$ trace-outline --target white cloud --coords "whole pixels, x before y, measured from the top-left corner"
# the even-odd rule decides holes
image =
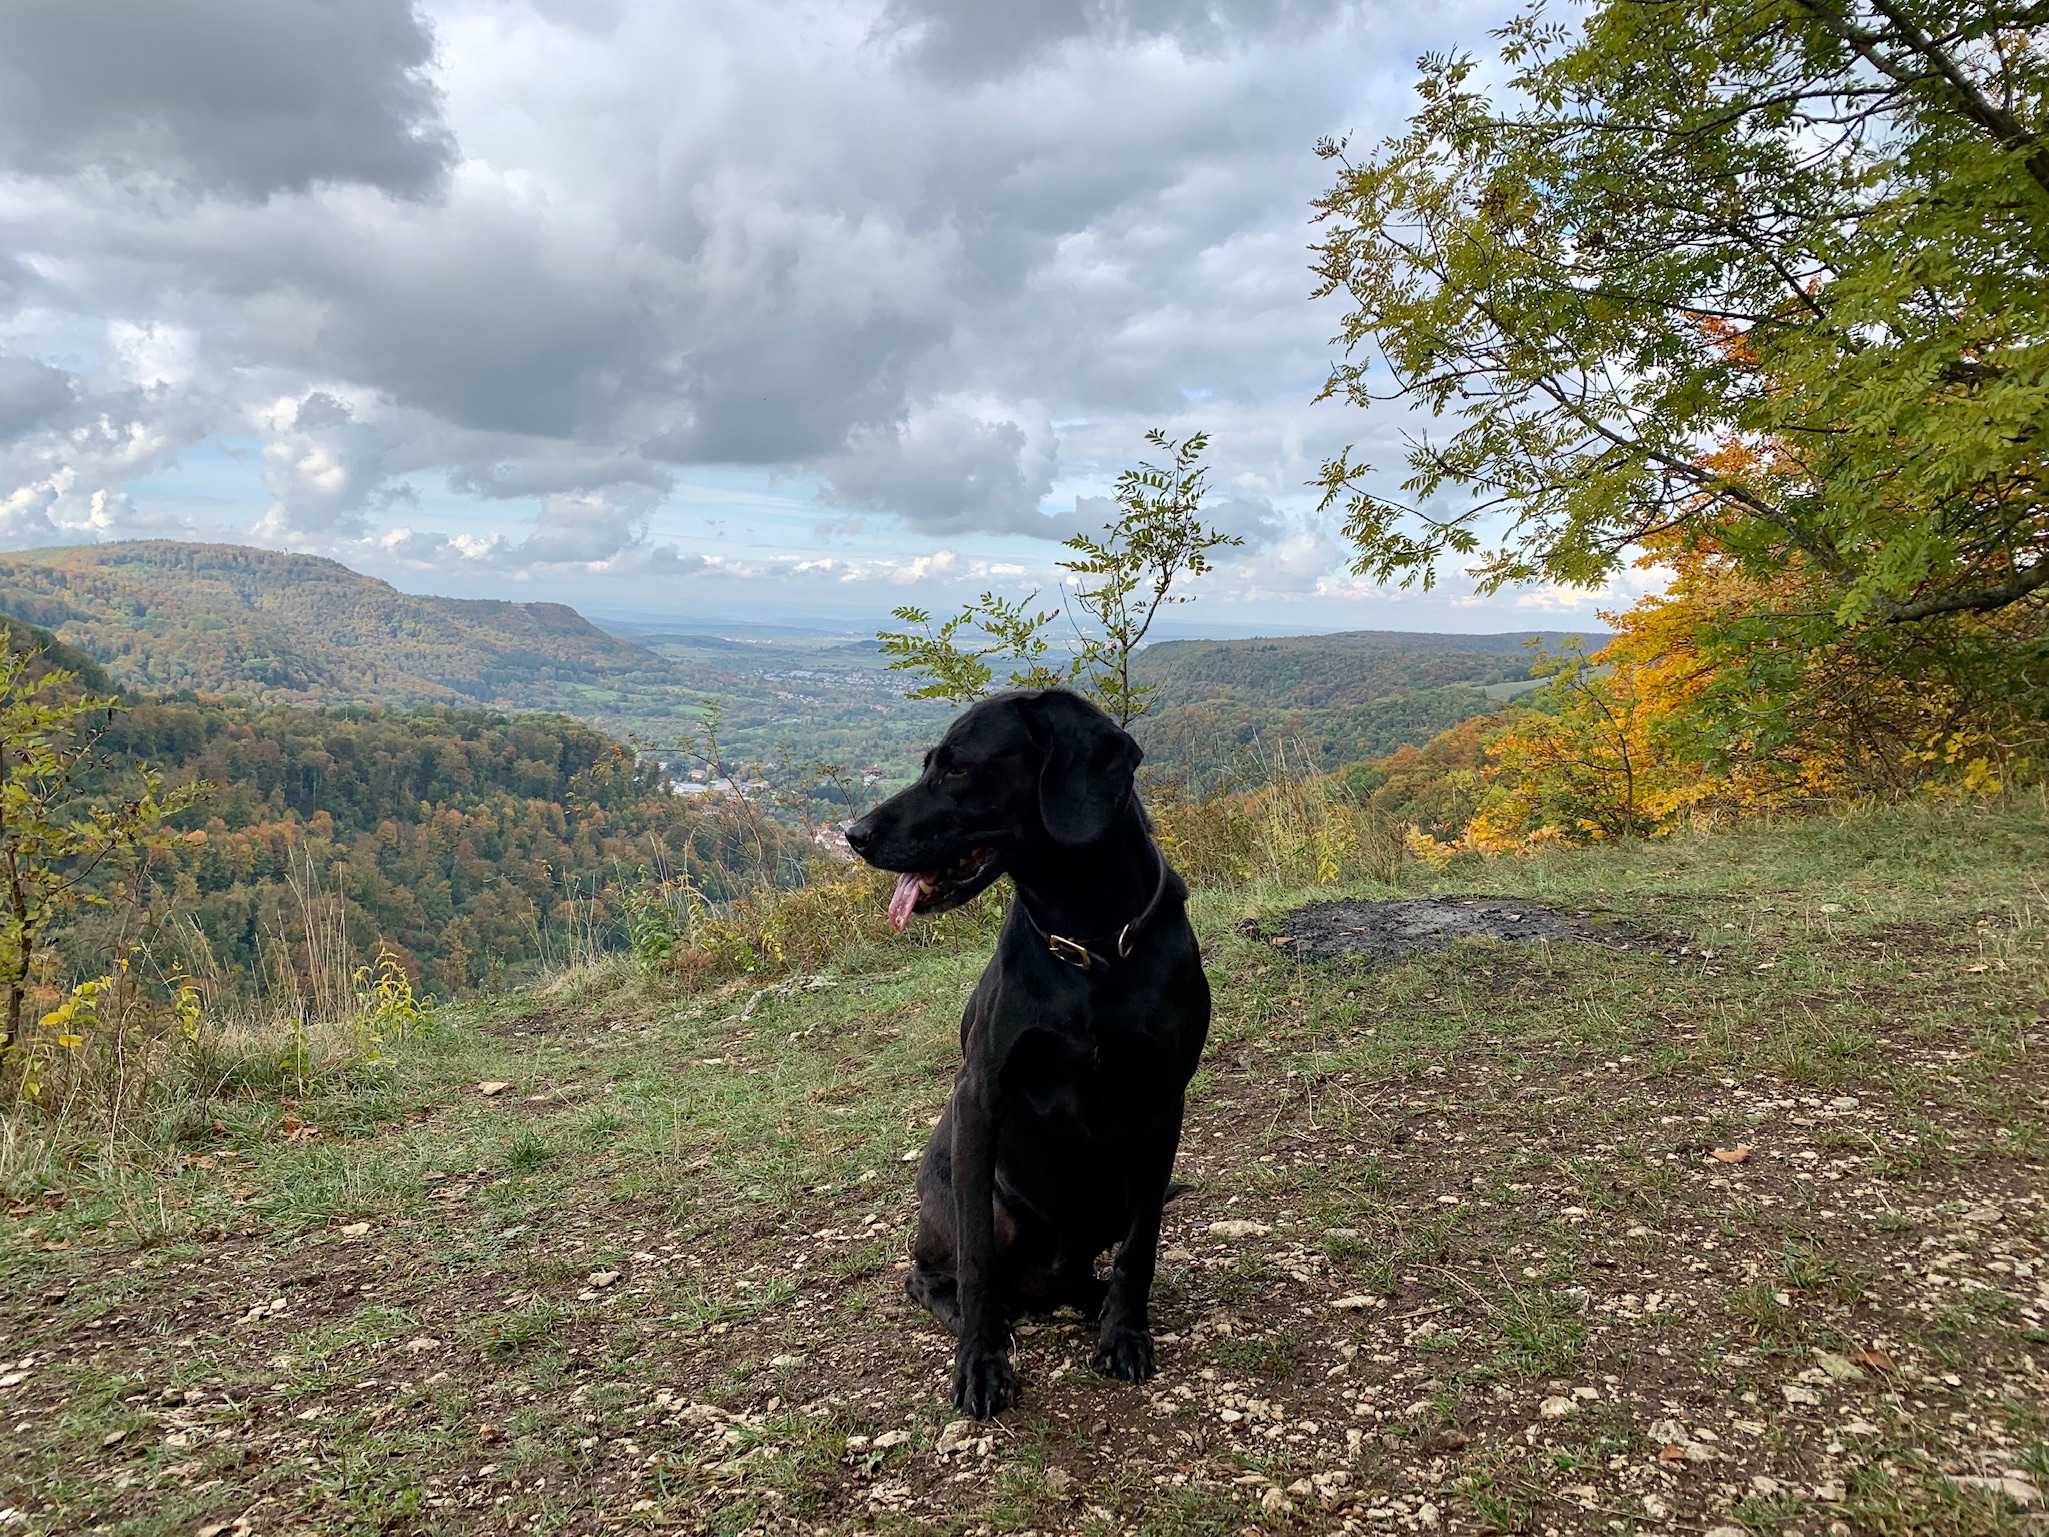
[[[1218,521],[1247,539],[1210,587],[1251,604],[1348,593],[1339,545],[1308,513],[1304,485],[1321,457],[1366,427],[1354,411],[1311,407],[1335,317],[1307,303],[1307,203],[1327,174],[1309,150],[1319,134],[1389,127],[1406,108],[1406,62],[1426,47],[1475,42],[1504,9],[1498,0],[1428,10],[1339,0],[541,0],[163,1],[141,20],[115,0],[23,0],[0,11],[0,285],[0,540],[109,538],[181,525],[130,485],[202,445],[253,438],[262,496],[231,514],[250,538],[487,582],[565,573],[662,590],[715,581],[898,587],[972,580],[1033,582],[1016,536],[1059,537],[1099,519],[1098,498],[1152,425],[1214,433]],[[825,505],[744,551],[672,532],[696,504],[693,486],[733,465],[782,476]],[[946,552],[904,552],[902,539],[946,541]]]

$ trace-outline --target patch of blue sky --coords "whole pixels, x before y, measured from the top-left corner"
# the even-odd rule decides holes
[[[182,450],[172,459],[122,487],[138,509],[191,525],[195,532],[222,538],[250,528],[262,515],[272,499],[262,480],[260,443],[252,437],[219,436]]]

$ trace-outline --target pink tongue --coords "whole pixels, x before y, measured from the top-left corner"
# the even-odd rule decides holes
[[[914,872],[901,874],[891,898],[888,910],[889,918],[894,928],[900,932],[904,930],[912,915],[919,893],[921,874]]]

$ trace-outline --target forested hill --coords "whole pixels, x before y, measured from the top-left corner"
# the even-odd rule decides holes
[[[1584,636],[1593,650],[1604,637],[1594,633],[1538,631],[1466,635],[1378,631],[1355,631],[1311,636],[1266,637],[1236,640],[1182,640],[1152,645],[1138,659],[1136,670],[1144,681],[1158,684],[1160,697],[1171,704],[1230,703],[1280,709],[1322,709],[1368,705],[1404,694],[1459,684],[1480,687],[1528,679],[1533,642],[1555,649],[1575,634]]]
[[[280,703],[350,699],[549,706],[558,688],[625,672],[664,670],[667,665],[638,646],[603,632],[565,605],[414,596],[324,558],[227,545],[148,541],[0,554],[0,610],[45,629],[100,661],[118,686],[142,692],[196,691]]]
[[[155,765],[172,785],[207,780],[214,789],[175,823],[187,835],[158,854],[153,884],[175,920],[164,943],[199,942],[185,964],[235,992],[276,986],[278,968],[304,972],[327,914],[348,969],[382,946],[396,950],[427,985],[446,994],[550,957],[556,961],[620,943],[624,904],[652,873],[686,878],[707,899],[726,899],[773,875],[789,881],[815,851],[801,830],[770,822],[755,830],[717,807],[674,794],[660,776],[598,730],[557,716],[523,716],[432,706],[399,712],[357,706],[335,709],[138,700],[109,724],[89,787],[112,797],[131,789],[137,764]],[[87,975],[108,944],[89,920],[70,936],[68,960]]]
[[[735,644],[714,635],[641,627],[610,634],[566,606],[411,595],[328,559],[235,546],[152,541],[0,554],[0,610],[41,628],[103,668],[114,686],[145,696],[187,692],[261,708],[281,705],[484,706],[515,712],[554,712],[660,745],[698,729],[704,700],[723,703],[726,751],[735,762],[877,766],[885,785],[909,774],[950,713],[948,706],[903,698],[914,680],[890,671],[872,641],[848,636],[784,636]],[[1492,709],[1528,677],[1530,639],[1556,644],[1565,636],[1543,631],[1474,636],[1362,631],[1330,635],[1161,642],[1136,659],[1140,678],[1159,685],[1139,732],[1153,772],[1196,792],[1238,781],[1280,750],[1325,767],[1382,755]]]

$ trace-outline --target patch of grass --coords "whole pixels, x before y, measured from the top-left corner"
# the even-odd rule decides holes
[[[1196,894],[1218,1008],[1180,1156],[1191,1191],[1167,1213],[1169,1259],[1154,1297],[1162,1371],[1144,1390],[1103,1382],[1088,1369],[1091,1330],[1064,1316],[1024,1336],[1025,1402],[987,1433],[990,1451],[939,1458],[950,1344],[902,1295],[916,1150],[945,1099],[981,947],[864,942],[821,971],[680,988],[614,968],[445,1014],[443,1030],[389,1051],[376,1074],[309,1085],[303,1098],[194,1100],[159,1119],[150,1161],[87,1166],[63,1148],[0,1137],[0,1372],[0,1428],[24,1422],[9,1470],[47,1527],[170,1537],[268,1494],[281,1521],[332,1529],[498,1526],[563,1533],[651,1520],[687,1529],[1223,1531],[1282,1526],[1260,1500],[1334,1467],[1349,1470],[1349,1495],[1288,1494],[1296,1527],[1404,1525],[1423,1490],[1459,1489],[1443,1521],[1510,1532],[1638,1518],[1641,1490],[1619,1482],[1675,1402],[1723,1433],[1717,1477],[1811,1487],[1822,1434],[1856,1414],[1899,1428],[1899,1444],[1845,1451],[1900,1467],[1889,1507],[1868,1479],[1834,1512],[1861,1531],[1947,1533],[2013,1518],[1944,1488],[1939,1467],[1983,1448],[1948,1416],[2005,1426],[2015,1465],[2047,1474],[2016,1361],[2049,1364],[2049,1338],[1988,1293],[1896,1270],[1900,1255],[1963,1253],[1945,1275],[2000,1288],[1980,1262],[2040,1241],[2007,1191],[2040,1179],[2042,1055],[2022,1028],[2049,989],[2049,900],[2026,896],[2049,851],[2041,817],[1911,809],[1408,874],[1416,889],[1528,896],[1678,937],[1659,950],[1463,946],[1372,971],[1296,963],[1233,930],[1251,909],[1305,899],[1279,888]],[[1879,1339],[1916,1373],[1830,1386],[1822,1419],[1779,1396],[1822,1348],[1845,1354]],[[110,1515],[117,1480],[190,1462],[191,1471]],[[1682,1526],[1725,1522],[1682,1476],[1674,1508]],[[1896,1417],[1876,1396],[1911,1383],[1929,1409]],[[2005,1222],[1955,1236],[1964,1211],[2004,1202]],[[1227,1244],[1205,1230],[1227,1216],[1273,1229]],[[1599,1384],[1563,1418],[1538,1415],[1545,1398]],[[186,1384],[216,1396],[188,1411],[156,1396]],[[1734,1168],[1707,1153],[1747,1141],[1759,1154]],[[483,1078],[521,1085],[497,1100],[474,1093]],[[1224,1383],[1249,1404],[1223,1420]],[[287,1114],[320,1135],[287,1141]]]

